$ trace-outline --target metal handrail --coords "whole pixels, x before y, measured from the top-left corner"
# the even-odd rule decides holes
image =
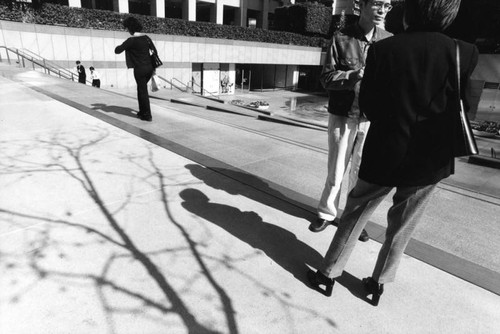
[[[62,67],[53,63],[38,55],[29,50],[25,49],[12,48],[4,46],[0,46],[2,48],[6,50],[6,54],[8,63],[11,64],[11,60],[9,52],[15,54],[17,59],[16,63],[25,68],[27,67],[25,61],[28,61],[32,63],[33,70],[35,70],[35,65],[37,65],[44,69],[46,73],[50,75],[51,72],[59,77],[74,81],[78,76],[77,74]],[[90,80],[86,82],[91,83]],[[1,53],[0,55],[0,61],[1,59]]]
[[[185,84],[176,78],[175,77],[171,77],[173,78],[170,80],[175,81],[179,83],[185,87],[183,90],[185,92],[189,91],[187,90],[189,89],[187,84]],[[179,89],[177,86],[175,87]]]
[[[185,90],[183,88],[176,85],[171,81],[159,75],[156,75],[156,77],[157,77],[163,81],[171,85],[171,87],[174,87],[179,90],[183,92],[185,92]]]
[[[194,85],[198,87],[202,93],[202,94],[205,93],[212,96],[213,97],[219,100],[220,100],[220,97],[208,91],[195,82],[190,80],[186,86],[187,87],[190,85],[188,84]]]
[[[35,53],[30,50],[23,48],[19,49],[17,49],[28,55],[34,58],[36,58],[44,62],[45,65],[52,67],[50,68],[56,69],[62,72],[67,74],[69,76],[74,77],[78,77],[78,74],[64,68],[46,59]]]

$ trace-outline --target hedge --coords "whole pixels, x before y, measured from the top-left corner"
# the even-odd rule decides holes
[[[143,32],[148,33],[185,36],[250,41],[316,47],[326,47],[328,40],[321,37],[311,37],[289,32],[253,29],[237,26],[220,25],[213,23],[189,21],[179,19],[165,18],[133,14],[124,14],[111,11],[81,8],[76,8],[54,4],[44,3],[39,10],[29,9],[23,12],[19,6],[10,6],[0,3],[0,20],[6,20],[47,25],[60,25],[77,28],[123,31],[122,20],[129,16],[135,16],[143,25]]]
[[[306,2],[288,6],[282,7],[275,9],[275,21],[273,29],[279,31],[288,31],[305,35],[326,37],[331,35],[332,8],[319,3],[311,2]]]

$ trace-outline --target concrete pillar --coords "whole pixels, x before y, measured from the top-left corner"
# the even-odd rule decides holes
[[[129,13],[129,9],[128,0],[114,0],[113,2],[114,10],[120,13]]]
[[[269,24],[268,20],[269,6],[269,0],[263,0],[262,11],[261,10],[262,20],[262,24],[261,28],[264,29],[268,29]]]
[[[69,0],[68,3],[69,7],[76,7],[81,8],[81,0]]]
[[[183,3],[183,9],[182,13],[183,17],[181,17],[185,20],[194,21],[196,21],[196,0],[184,0]]]
[[[162,18],[165,18],[165,0],[151,0],[151,15],[154,16]]]
[[[240,26],[245,27],[247,27],[247,0],[240,0],[240,6],[237,11],[235,19],[235,23]]]
[[[223,24],[223,22],[224,16],[223,18],[224,12],[224,2],[221,0],[216,0],[215,3],[215,21],[211,21],[219,24]]]

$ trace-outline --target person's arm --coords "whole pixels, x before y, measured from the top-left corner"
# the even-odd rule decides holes
[[[359,103],[360,111],[371,121],[377,118],[376,110],[377,110],[376,106],[378,101],[377,92],[377,85],[375,75],[375,58],[374,45],[368,51],[366,62],[366,65],[364,69],[363,79],[361,82],[359,96]]]
[[[323,87],[328,90],[352,90],[357,82],[361,79],[362,75],[361,69],[359,70],[341,70],[339,65],[339,56],[334,37],[327,52],[326,58],[320,77],[320,81]]]
[[[115,54],[119,54],[129,49],[131,45],[133,39],[129,38],[126,40],[120,45],[115,48]]]

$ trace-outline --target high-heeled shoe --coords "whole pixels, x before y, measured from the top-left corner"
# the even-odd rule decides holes
[[[367,293],[372,295],[372,305],[377,306],[379,302],[380,298],[380,297],[383,293],[384,289],[384,285],[377,282],[371,277],[367,277],[362,280],[363,285],[365,290]]]
[[[307,273],[307,277],[309,282],[314,289],[322,293],[326,296],[328,296],[328,297],[332,295],[332,291],[335,280],[329,278],[323,274],[319,271],[315,272],[313,270],[309,269]],[[324,289],[320,288],[320,285],[324,285],[325,287]]]

